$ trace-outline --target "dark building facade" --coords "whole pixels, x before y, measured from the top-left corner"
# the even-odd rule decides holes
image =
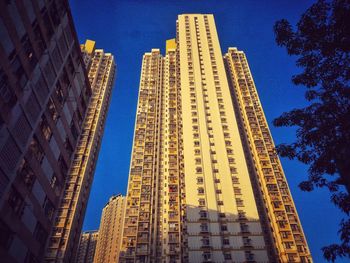
[[[0,262],[41,262],[45,252],[65,186],[68,173],[92,92],[82,58],[68,3],[66,0],[9,0],[0,2],[0,171]]]

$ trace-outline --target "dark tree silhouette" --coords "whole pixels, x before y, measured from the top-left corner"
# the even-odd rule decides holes
[[[305,97],[308,102],[308,106],[286,112],[274,120],[274,125],[278,127],[283,126],[297,126],[296,141],[291,144],[281,144],[276,147],[281,156],[296,159],[309,166],[308,175],[308,180],[300,183],[300,188],[305,191],[311,191],[316,187],[327,187],[331,193],[331,201],[345,213],[345,219],[341,220],[339,232],[341,243],[332,245],[322,248],[325,258],[330,261],[334,261],[338,257],[350,257],[350,157],[350,0],[335,0],[331,1],[319,0],[308,9],[301,17],[295,29],[290,24],[287,20],[283,19],[276,22],[274,29],[277,44],[286,48],[289,55],[293,55],[297,57],[296,65],[302,69],[302,73],[293,76],[292,80],[295,85],[301,85],[306,87]]]

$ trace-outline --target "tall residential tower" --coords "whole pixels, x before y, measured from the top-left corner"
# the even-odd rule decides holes
[[[14,1],[0,1],[0,237],[0,262],[42,262],[49,235],[53,227],[65,186],[73,154],[78,144],[79,136],[82,132],[82,125],[92,92],[84,66],[68,3],[66,0],[18,0]]]
[[[87,113],[81,127],[82,131],[77,145],[64,187],[64,191],[55,220],[54,228],[50,236],[49,243],[45,259],[48,262],[74,262],[74,258],[78,245],[82,226],[93,179],[95,169],[104,129],[106,117],[110,102],[112,89],[114,84],[115,74],[115,63],[113,55],[109,53],[105,53],[102,49],[95,49],[94,42],[89,40],[85,44],[81,46],[88,73],[88,77],[91,85],[92,95],[87,108]]]
[[[113,263],[118,262],[123,228],[125,212],[125,208],[126,200],[124,196],[118,195],[110,198],[108,202],[103,209],[101,219],[99,230],[99,237],[96,248],[94,263]]]
[[[185,14],[178,17],[176,39],[168,40],[164,58],[156,48],[143,56],[142,68],[129,179],[123,239],[120,262],[312,262],[311,257],[278,157],[273,150],[273,144],[244,54],[231,48],[223,60],[213,15]]]
[[[87,231],[82,233],[80,237],[79,246],[77,251],[77,255],[75,261],[75,263],[92,263],[94,262],[94,258],[96,247],[98,240],[98,231]]]

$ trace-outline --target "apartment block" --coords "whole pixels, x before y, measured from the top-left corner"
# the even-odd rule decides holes
[[[48,246],[45,257],[45,262],[74,262],[74,258],[78,247],[80,235],[85,214],[97,161],[103,134],[107,114],[110,102],[112,90],[114,84],[116,67],[114,58],[111,53],[105,53],[103,49],[95,49],[94,42],[89,40],[86,45],[81,46],[84,57],[89,56],[89,59],[84,59],[88,73],[88,79],[91,85],[92,93],[91,98],[87,107],[86,116],[81,126],[81,133],[74,153],[72,157],[72,164],[68,171],[68,175],[66,181],[63,194],[55,220],[54,228],[50,236]]]
[[[121,243],[122,234],[125,214],[125,210],[126,200],[124,196],[119,195],[110,197],[108,202],[103,209],[101,217],[99,232],[99,238],[97,244],[94,262],[97,263],[112,263],[119,262],[119,254]]]
[[[55,219],[68,178],[68,171],[82,131],[82,124],[87,111],[92,92],[83,62],[79,45],[68,3],[66,0],[17,0],[15,1],[0,1],[0,198],[0,254],[1,262],[42,262],[50,233],[55,223]]]
[[[268,126],[249,67],[247,59],[243,51],[240,51],[235,48],[229,48],[224,58],[226,68],[234,106],[241,137],[253,182],[260,208],[259,213],[263,219],[265,233],[269,235],[269,247],[271,255],[278,255],[282,262],[307,262],[311,261],[310,254],[297,212],[286,180],[280,160],[275,150],[275,146],[270,132]]]
[[[76,258],[76,263],[92,263],[94,262],[94,258],[96,247],[96,246],[98,239],[98,231],[87,231],[82,233],[80,238],[79,245]]]
[[[143,57],[127,196],[124,228],[120,258],[120,262],[306,262],[313,262],[311,257],[281,165],[275,152],[272,140],[244,53],[232,47],[223,58],[213,15],[207,14],[184,14],[179,16],[176,25],[176,38],[167,41],[165,56],[157,48],[145,53]]]

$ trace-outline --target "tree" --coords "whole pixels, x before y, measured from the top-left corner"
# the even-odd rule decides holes
[[[306,87],[305,96],[308,103],[306,107],[285,112],[273,122],[275,126],[296,126],[296,142],[289,144],[281,144],[277,146],[277,150],[280,155],[292,159],[296,159],[309,166],[308,173],[308,180],[300,183],[299,187],[305,191],[311,191],[316,187],[327,187],[331,193],[331,201],[345,213],[345,217],[340,224],[340,244],[333,244],[322,248],[325,258],[330,261],[334,261],[338,257],[350,257],[350,125],[350,0],[335,0],[331,1],[319,0],[310,7],[301,17],[295,28],[285,19],[277,21],[274,26],[276,42],[280,46],[285,47],[289,55],[297,56],[296,65],[302,69],[301,73],[292,77],[292,83]]]

